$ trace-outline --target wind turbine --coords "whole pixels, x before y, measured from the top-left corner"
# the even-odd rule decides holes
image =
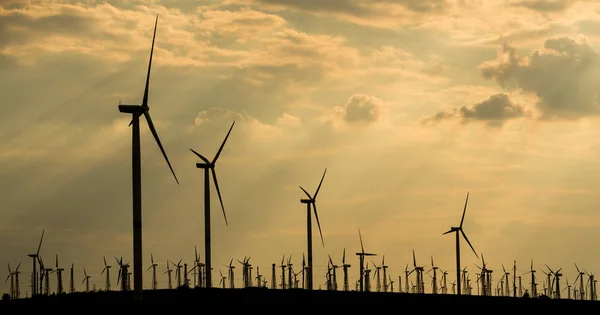
[[[152,269],[152,289],[155,290],[157,289],[156,268],[159,265],[153,261],[153,255],[151,252],[151,264],[146,271]],[[108,273],[107,276],[108,278]]]
[[[176,289],[177,288],[178,290],[181,286],[181,269],[183,266],[181,265],[182,259],[182,257],[179,262],[176,265],[174,262],[170,261],[169,262],[175,266],[175,275],[177,283]]]
[[[117,280],[117,284],[118,286],[120,281],[121,283],[121,291],[126,291],[129,289],[130,285],[128,268],[129,268],[129,263],[124,264],[122,256],[121,256],[120,260],[115,257],[116,260],[120,268],[119,269]]]
[[[360,229],[358,229],[360,242],[361,244],[361,252],[358,252],[355,254],[359,256],[360,268],[360,273],[359,284],[360,292],[364,292],[364,279],[363,275],[365,271],[364,261],[364,257],[367,256],[376,256],[376,254],[372,253],[365,253],[361,234]]]
[[[33,259],[32,284],[32,297],[37,295],[39,292],[38,293],[39,286],[37,280],[37,273],[36,268],[38,260],[39,252],[41,248],[42,243],[45,230],[43,230],[42,233],[38,247],[38,248],[35,254],[29,254],[27,255]],[[42,272],[41,268],[40,267],[40,272]]]
[[[141,203],[142,199],[141,194],[141,159],[139,118],[142,114],[145,116],[148,126],[156,141],[177,183],[179,184],[178,180],[161,143],[149,113],[148,98],[150,73],[158,18],[157,14],[154,30],[146,80],[145,89],[141,105],[118,105],[118,109],[122,113],[132,114],[132,120],[130,124],[132,127],[132,182],[133,204],[133,240],[134,296],[134,300],[143,300],[143,267],[142,244],[142,208]]]
[[[560,277],[563,275],[559,272],[563,269],[561,268],[559,268],[559,269],[555,271],[551,269],[547,264],[546,266],[552,275],[554,275],[553,284],[555,284],[554,294],[555,294],[554,298],[560,299],[561,298],[560,281]]]
[[[307,204],[307,258],[308,262],[307,283],[307,290],[313,290],[313,274],[312,231],[311,206],[312,205],[319,231],[323,246],[324,248],[324,242],[322,233],[319,221],[318,216],[316,205],[316,199],[319,191],[327,170],[326,167],[318,187],[313,196],[311,196],[301,185],[300,188],[306,195],[309,199],[301,199],[301,203]]]
[[[105,266],[101,273],[101,275],[105,273],[103,272],[106,272],[105,289],[105,291],[110,291],[111,287],[110,278],[110,270],[111,266],[107,264],[105,256],[103,256]]]
[[[56,260],[55,262],[56,268],[55,270],[57,274],[57,294],[61,294],[64,292],[62,278],[62,271],[64,271],[64,268],[59,268],[59,263],[58,256],[56,253]]]
[[[343,254],[342,265],[344,276],[344,291],[349,291],[348,272],[348,268],[351,267],[351,264],[346,264],[345,261],[345,249],[344,247]]]
[[[15,273],[11,270],[10,265],[7,261],[7,263],[9,273],[5,281],[6,283],[10,278],[10,297],[11,299],[15,299],[16,298],[15,281]]]
[[[478,259],[478,256],[462,228],[466,211],[469,195],[469,193],[467,193],[466,199],[462,216],[461,221],[459,227],[451,227],[449,231],[443,233],[444,235],[452,232],[456,234],[456,265],[457,279],[456,281],[457,295],[461,295],[461,283],[460,270],[461,272],[460,265],[460,239],[459,232],[461,233],[473,251]]]
[[[209,288],[212,286],[211,250],[211,241],[210,206],[210,185],[209,172],[211,173],[221,206],[225,221],[227,227],[228,223],[221,196],[215,169],[215,164],[224,146],[235,123],[234,120],[226,136],[212,161],[210,161],[205,157],[192,149],[189,149],[203,161],[203,163],[196,163],[196,167],[199,168],[204,169],[204,206],[205,228],[205,264],[206,272],[205,279],[206,287]]]
[[[170,269],[169,264],[170,261],[167,261],[166,264],[167,270],[164,272],[167,274],[168,278],[168,288],[169,290],[172,289],[172,269]]]
[[[86,287],[86,292],[89,292],[89,278],[92,276],[87,275],[85,267],[83,268],[84,274],[84,279],[82,281],[82,285],[85,281]]]
[[[585,298],[584,284],[582,283],[584,282],[583,277],[585,273],[585,272],[579,270],[579,269],[575,262],[574,264],[578,273],[578,275],[573,283],[576,284],[578,278],[580,281],[580,285],[579,292],[580,300],[584,300]]]

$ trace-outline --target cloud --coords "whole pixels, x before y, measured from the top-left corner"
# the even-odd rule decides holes
[[[456,118],[460,119],[463,123],[468,123],[474,121],[481,121],[485,122],[490,126],[500,127],[508,120],[528,116],[529,114],[523,106],[513,103],[507,94],[496,94],[481,102],[469,107],[465,106],[455,109],[451,112],[441,111],[423,120],[426,124],[427,122],[436,123],[447,119]]]
[[[351,124],[376,122],[380,114],[381,102],[378,98],[368,95],[362,94],[353,94],[343,106],[336,107],[335,110],[345,122]]]
[[[585,36],[575,39],[568,37],[556,37],[546,40],[542,49],[535,50],[528,57],[519,57],[514,48],[504,44],[496,59],[482,63],[479,68],[483,77],[487,79],[494,79],[502,88],[515,87],[534,94],[539,98],[536,107],[541,114],[541,119],[575,119],[600,113],[600,105],[598,101],[598,94],[597,83],[600,79],[600,61],[597,54]]]
[[[450,0],[422,0],[418,1],[410,0],[363,0],[357,1],[345,0],[327,1],[311,0],[305,1],[283,0],[226,0],[226,4],[246,5],[260,8],[271,11],[287,11],[291,10],[309,13],[315,16],[326,18],[333,18],[339,21],[348,22],[354,24],[379,28],[396,29],[406,25],[418,24],[420,21],[437,17],[441,14],[446,13],[452,6]]]
[[[576,1],[568,0],[522,0],[524,1],[519,1],[513,4],[517,6],[522,6],[527,8],[533,10],[541,12],[559,12],[564,11],[572,5]]]

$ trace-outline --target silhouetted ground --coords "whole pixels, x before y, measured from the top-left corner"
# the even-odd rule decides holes
[[[335,310],[378,310],[405,313],[414,310],[427,314],[438,311],[444,314],[484,314],[528,311],[537,314],[544,312],[554,313],[565,311],[569,314],[577,314],[590,311],[597,314],[600,310],[600,302],[562,299],[496,297],[419,294],[363,292],[351,292],[316,290],[312,291],[295,289],[287,290],[275,290],[263,288],[229,289],[197,289],[157,290],[146,290],[142,301],[136,301],[140,304],[147,305],[162,304],[181,307],[214,307],[224,309],[238,309],[267,311],[278,309],[284,311],[296,311],[304,307],[328,305],[336,305]],[[112,304],[128,305],[135,303],[132,292],[121,292],[117,291],[67,294],[54,296],[39,296],[34,298],[0,301],[0,314],[10,314],[3,311],[15,308],[22,312],[26,308],[32,307],[50,310],[59,305],[81,305],[90,311]],[[260,308],[244,308],[248,306],[260,306]]]

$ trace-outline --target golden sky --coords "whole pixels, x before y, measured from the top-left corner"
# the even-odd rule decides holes
[[[63,1],[7,0],[0,3],[0,117],[1,256],[14,268],[21,260],[21,295],[28,289],[31,258],[43,229],[46,233],[40,254],[50,266],[58,253],[63,269],[75,264],[77,290],[82,290],[83,266],[91,276],[90,286],[104,287],[103,255],[110,259],[116,285],[116,255],[132,264],[131,147],[130,116],[119,113],[116,105],[141,103],[155,16],[159,16],[149,94],[150,113],[181,185],[176,184],[145,122],[141,121],[144,267],[150,266],[150,252],[159,264],[159,287],[166,287],[165,261],[192,263],[195,245],[204,261],[203,172],[190,148],[212,159],[234,119],[236,123],[216,166],[229,226],[225,225],[214,187],[212,191],[212,257],[214,286],[231,258],[242,260],[246,256],[270,280],[270,265],[288,257],[299,268],[306,245],[306,210],[299,184],[313,194],[326,167],[327,172],[316,202],[325,244],[323,249],[313,220],[315,288],[324,287],[328,254],[339,265],[345,247],[352,288],[358,276],[359,228],[367,251],[379,254],[372,261],[380,264],[383,254],[393,280],[402,275],[415,250],[418,265],[435,263],[455,280],[455,237],[441,234],[459,223],[466,194],[470,194],[464,229],[478,254],[483,253],[496,281],[516,260],[519,274],[528,271],[531,258],[539,272],[547,264],[573,282],[577,274],[574,263],[592,273],[600,256],[595,244],[600,235],[598,184],[600,143],[600,99],[600,2],[589,0],[350,0]],[[474,274],[481,263],[462,241],[462,264]],[[144,273],[144,286],[150,287],[151,272]],[[242,285],[239,263],[235,283]],[[430,292],[430,278],[426,276],[426,292]]]

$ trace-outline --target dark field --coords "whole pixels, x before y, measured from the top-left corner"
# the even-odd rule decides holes
[[[101,309],[110,304],[128,305],[135,303],[144,305],[161,304],[182,307],[213,307],[226,309],[236,309],[248,306],[260,306],[260,308],[244,308],[248,310],[259,310],[268,311],[277,309],[295,311],[303,307],[326,305],[337,306],[331,310],[355,310],[364,309],[372,312],[376,310],[405,313],[416,311],[422,313],[441,312],[445,314],[482,314],[516,312],[530,312],[534,314],[564,312],[568,314],[579,314],[585,312],[596,314],[600,313],[600,302],[562,299],[551,299],[543,297],[534,299],[528,298],[468,296],[421,294],[329,291],[321,290],[310,291],[297,289],[285,290],[276,290],[261,288],[231,289],[209,289],[198,288],[194,289],[160,290],[145,290],[143,301],[133,301],[133,292],[121,292],[117,291],[67,294],[56,296],[41,296],[34,298],[0,301],[0,313],[8,314],[5,310],[23,310],[31,307],[51,309],[59,305],[85,305],[85,309],[92,310],[97,306]]]

